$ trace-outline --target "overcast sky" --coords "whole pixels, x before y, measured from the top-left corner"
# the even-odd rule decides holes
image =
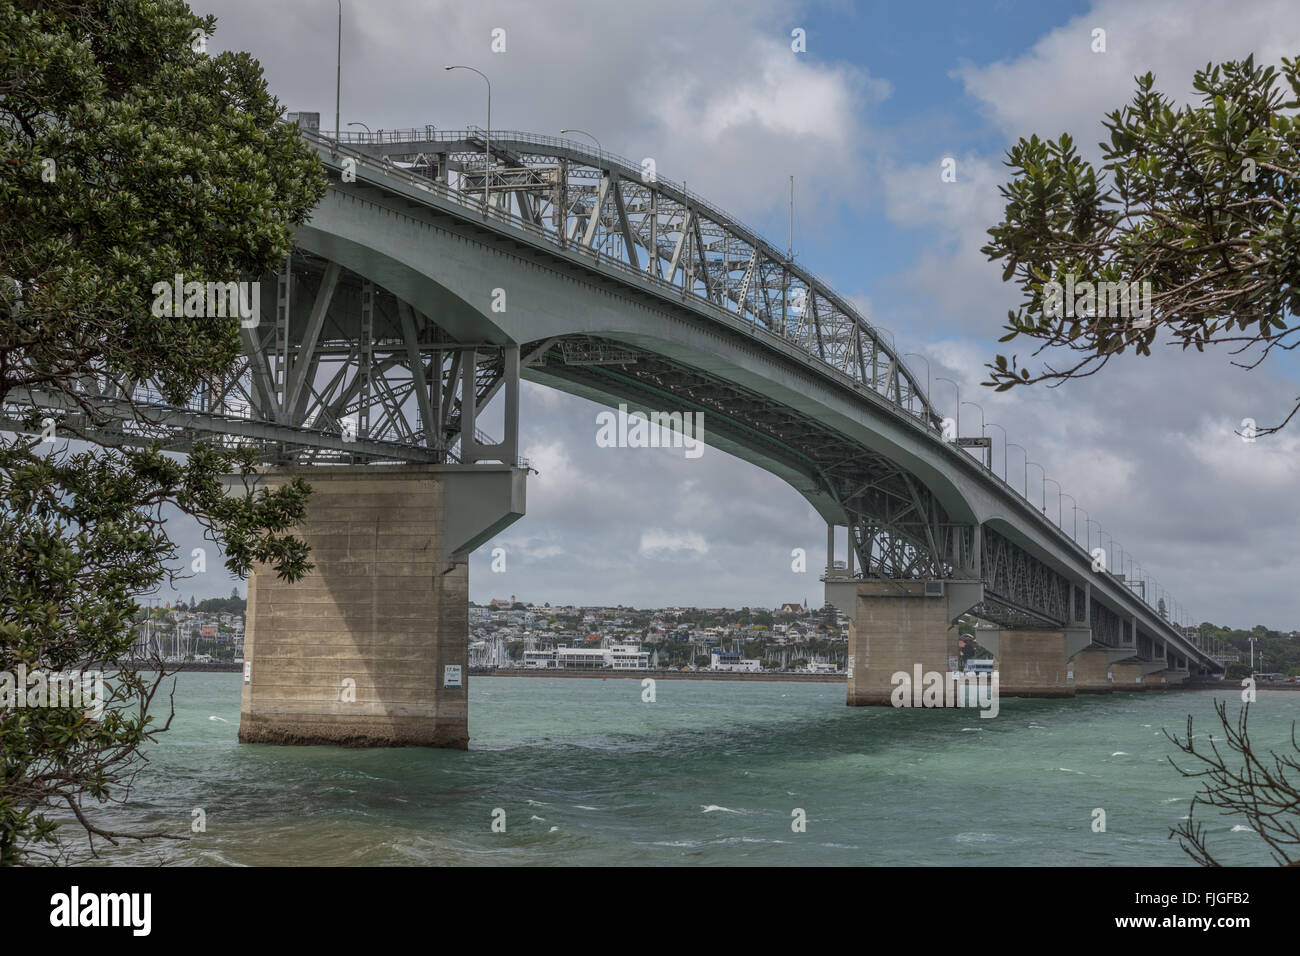
[[[788,228],[788,176],[797,177],[795,248],[805,266],[822,275],[894,337],[898,350],[926,355],[933,378],[950,377],[1043,468],[1196,619],[1240,626],[1300,627],[1297,489],[1300,485],[1300,428],[1249,444],[1234,434],[1246,416],[1271,425],[1300,393],[1295,361],[1271,361],[1252,373],[1234,369],[1225,353],[1196,356],[1174,352],[1114,363],[1098,376],[1052,389],[1039,386],[996,395],[980,385],[1015,293],[978,251],[1000,216],[1005,150],[1020,135],[1070,133],[1094,159],[1103,115],[1131,99],[1134,75],[1154,70],[1160,90],[1186,100],[1196,67],[1252,53],[1269,63],[1300,52],[1300,21],[1293,0],[931,3],[655,2],[435,2],[431,0],[344,0],[341,117],[377,128],[485,125],[484,85],[469,72],[444,72],[444,63],[473,65],[492,77],[492,127],[555,134],[564,126],[589,130],[613,153],[655,159],[660,175],[688,184],[784,246]],[[528,383],[523,390],[523,452],[541,472],[528,480],[528,515],[473,556],[470,596],[558,603],[772,607],[786,601],[823,602],[817,575],[825,528],[799,494],[774,477],[714,449],[691,461],[680,450],[599,448],[595,443],[597,405]],[[337,6],[327,0],[211,0],[191,5],[220,19],[210,49],[247,49],[262,62],[271,87],[288,110],[318,111],[333,126]],[[232,585],[214,560],[181,594],[227,595]],[[954,388],[935,381],[933,400],[953,414]],[[962,434],[979,434],[979,410],[962,406]],[[808,550],[809,572],[791,572],[791,550]],[[1012,483],[1023,481],[1023,459],[1014,447],[1009,455]],[[505,547],[507,572],[490,571],[490,550]],[[956,159],[957,182],[940,180],[944,157]],[[505,29],[506,52],[490,52],[492,29]],[[178,520],[175,535],[187,551],[195,532]],[[806,53],[791,52],[791,33],[806,32]],[[1106,52],[1091,50],[1096,28],[1106,30]],[[1030,468],[1030,496],[1042,495],[1037,469]],[[1055,488],[1047,484],[1047,509],[1056,515]],[[1075,519],[1067,497],[1063,511],[1067,530]]]

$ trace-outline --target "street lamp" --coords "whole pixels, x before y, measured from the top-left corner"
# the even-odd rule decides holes
[[[340,132],[340,106],[341,72],[341,0],[338,0],[338,19],[336,73],[336,111],[335,134],[335,155],[338,151]]]
[[[975,402],[968,401],[964,402],[959,402],[959,405],[970,405],[979,409],[981,420],[981,438],[984,439],[986,429],[984,411],[981,405]],[[990,450],[989,457],[990,461],[988,466],[991,471],[991,448]]]
[[[944,381],[954,385],[954,388],[958,402],[956,412],[955,422],[956,430],[956,437],[960,438],[961,429],[960,428],[960,404],[961,404],[959,387],[956,382],[945,377],[936,377],[936,381]]]
[[[1098,525],[1099,533],[1099,543],[1102,530],[1100,523],[1089,517],[1085,511],[1087,534],[1087,549],[1091,555],[1090,538],[1090,528],[1091,524],[1095,523]]]
[[[1073,526],[1072,539],[1077,545],[1077,517],[1078,509],[1076,500],[1072,496],[1063,494],[1063,492],[1058,491],[1058,505],[1061,497],[1070,497],[1074,513],[1073,516]]]
[[[1047,479],[1044,475],[1044,485],[1047,481],[1051,481],[1058,490],[1058,529],[1061,529],[1062,521],[1062,511],[1061,504],[1062,491],[1061,487],[1057,481],[1053,479]]]
[[[1027,460],[1027,452],[1025,448],[1016,443],[1004,443],[1004,466],[1005,464],[1005,447],[1016,447],[1021,450]],[[1027,464],[1025,470],[1026,492],[1021,495],[1027,498]]]
[[[491,123],[491,84],[487,76],[475,68],[467,66],[453,65],[445,67],[445,70],[465,69],[476,73],[484,79],[487,86],[487,125],[485,137],[485,153],[484,210],[486,212],[490,202],[490,178],[491,162],[490,145]]]
[[[1027,469],[1030,464],[1039,468],[1043,478],[1042,485],[1042,497],[1043,501],[1042,510],[1045,515],[1045,481],[1046,483],[1045,469],[1039,463],[1031,462],[1026,459],[1025,468],[1025,485],[1026,491],[1025,496],[1027,501],[1029,501],[1027,494]]]
[[[987,427],[997,427],[1003,433],[1004,443],[1004,468],[1003,479],[1005,483],[1007,479],[1007,433],[1004,427],[994,422],[989,422]]]
[[[350,126],[361,126],[365,128],[368,137],[373,137],[373,133],[365,122],[351,121],[346,125]]]
[[[925,363],[927,370],[927,386],[926,395],[927,403],[930,399],[930,388],[931,384],[930,371],[930,367],[928,359],[918,353],[902,353],[902,357],[909,357],[910,356],[919,358]]]
[[[603,161],[603,148],[597,138],[592,134],[584,130],[573,128],[560,129],[560,134],[575,133],[584,135],[592,139],[596,143],[598,152]]]

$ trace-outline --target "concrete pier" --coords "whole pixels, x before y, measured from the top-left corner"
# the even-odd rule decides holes
[[[1115,689],[1112,677],[1109,652],[1104,648],[1091,647],[1078,652],[1070,661],[1076,693],[1111,693]]]
[[[996,668],[1000,676],[1000,695],[1006,697],[1041,698],[1073,697],[1076,691],[1075,684],[1067,680],[1068,663],[1066,645],[1066,632],[1062,630],[1016,630],[1004,629],[1000,634]]]
[[[284,482],[293,473],[303,474],[313,488],[306,518],[297,531],[311,547],[316,570],[293,584],[260,567],[249,577],[240,742],[251,743],[393,746],[414,745],[466,749],[468,742],[468,571],[466,563],[452,565],[443,558],[444,476],[437,465],[375,468],[342,467],[276,471],[264,476],[267,487]]]
[[[1134,661],[1118,662],[1111,665],[1111,672],[1113,676],[1113,686],[1116,691],[1138,691],[1149,688],[1150,684],[1143,684],[1142,663]]]
[[[947,616],[948,602],[942,597],[926,597],[924,583],[919,581],[862,581],[856,585],[856,613],[849,617],[849,654],[852,661],[852,673],[847,682],[847,705],[852,706],[889,706],[894,688],[891,678],[897,671],[913,676],[915,665],[920,664],[922,672],[949,672],[949,658],[957,656],[957,630],[949,625]]]

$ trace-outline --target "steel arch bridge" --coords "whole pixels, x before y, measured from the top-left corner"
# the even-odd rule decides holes
[[[89,382],[73,402],[37,392],[7,397],[0,426],[22,431],[31,405],[111,442],[151,443],[182,452],[196,442],[252,444],[269,464],[351,464],[528,465],[518,458],[518,382],[523,377],[610,405],[704,413],[709,443],[781,476],[809,500],[829,525],[848,527],[852,548],[843,568],[828,554],[827,581],[923,579],[949,582],[950,610],[1012,628],[1088,628],[1092,643],[1190,672],[1215,672],[1220,666],[1136,592],[1122,575],[1092,571],[1092,556],[943,432],[943,420],[890,343],[838,293],[740,221],[682,186],[648,174],[641,164],[565,140],[519,132],[491,132],[474,129],[449,131],[428,128],[326,138],[304,130],[330,177],[330,188],[277,275],[263,277],[260,321],[241,331],[245,352],[234,374],[205,384],[185,407],[165,405],[147,383]],[[484,409],[498,394],[504,397],[503,436],[491,439],[477,424]]]

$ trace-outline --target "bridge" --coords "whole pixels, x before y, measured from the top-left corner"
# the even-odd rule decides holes
[[[977,624],[978,641],[997,656],[1003,696],[1065,696],[1166,686],[1222,673],[1222,666],[1146,598],[1146,587],[1113,572],[967,450],[890,343],[833,288],[726,211],[637,162],[566,140],[520,132],[424,129],[337,135],[302,129],[329,176],[330,188],[277,273],[261,278],[261,315],[241,329],[244,353],[232,375],[205,384],[184,407],[166,404],[146,383],[86,382],[83,399],[116,418],[100,439],[184,451],[196,442],[253,446],[267,465],[259,479],[267,488],[301,473],[314,488],[303,533],[318,569],[293,585],[256,570],[250,577],[240,740],[293,743],[468,745],[468,553],[523,516],[529,463],[518,458],[521,378],[606,404],[663,413],[673,428],[702,412],[709,444],[778,475],[808,500],[827,523],[826,595],[850,620],[848,705],[888,704],[896,671],[946,671],[957,652],[958,622]],[[84,418],[79,402],[35,391],[7,397],[0,427],[21,431],[32,405],[73,424]],[[493,402],[501,433],[494,438],[480,425]],[[847,528],[847,554],[836,560],[836,529]]]

